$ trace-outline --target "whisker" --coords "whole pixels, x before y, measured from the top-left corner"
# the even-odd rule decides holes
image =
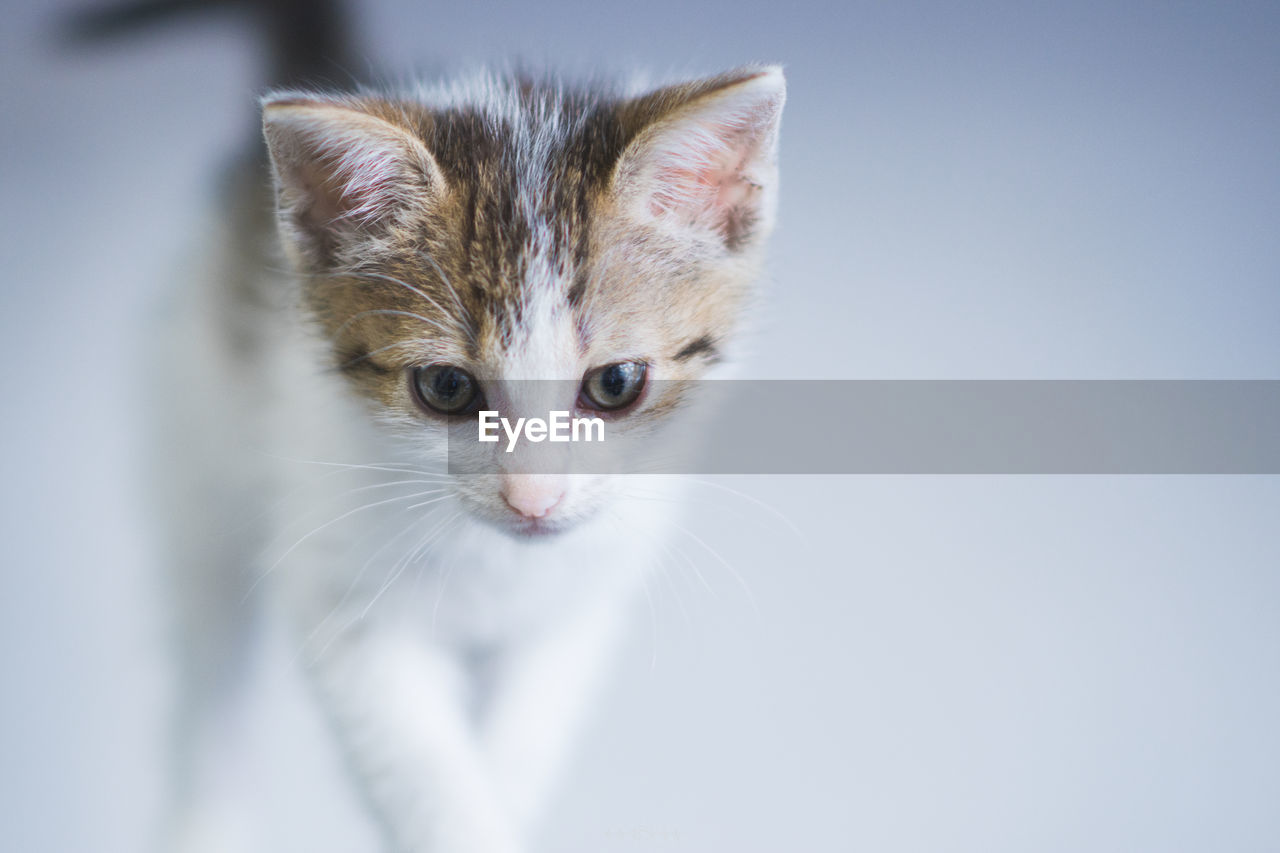
[[[352,613],[344,623],[317,652],[312,661],[319,661],[336,640],[347,633],[355,624],[364,618],[382,593],[398,576],[402,566],[411,562],[414,556],[425,543],[429,543],[434,532],[438,531],[445,522],[442,521],[418,539],[416,543],[394,562],[388,577],[370,602],[362,609]],[[433,518],[429,513],[405,529],[411,529],[421,522]]]
[[[648,605],[650,620],[650,636],[651,652],[650,667],[651,671],[656,671],[658,652],[658,623],[655,603],[649,587],[646,573],[641,572],[640,577],[642,589]],[[607,508],[606,515],[619,529],[620,534],[629,533],[631,528],[614,508]]]
[[[339,270],[314,277],[337,280],[341,283],[352,280],[375,280],[384,281],[404,288],[433,306],[442,316],[452,321],[456,331],[461,331],[475,344],[475,333],[470,323],[464,321],[463,316],[470,318],[471,314],[464,305],[457,290],[439,265],[431,256],[421,249],[415,249],[416,253],[431,265],[446,287],[458,310],[457,312],[447,310],[442,306],[426,291],[394,276],[370,270],[355,268]],[[442,331],[447,331],[442,325],[434,324]]]
[[[686,625],[692,625],[692,621],[672,575],[679,574],[671,570],[675,568],[670,563],[662,562],[654,566],[654,572],[662,577],[666,582],[667,586]]]
[[[429,550],[429,546],[439,539],[445,532],[449,524],[461,517],[461,512],[455,511],[437,526],[432,533],[428,534],[428,538],[402,559],[393,573],[384,583],[361,612],[358,618],[362,619],[366,616],[381,597],[395,582],[414,559],[425,557]]]
[[[371,279],[384,281],[404,288],[433,306],[445,317],[455,320],[458,330],[462,331],[472,342],[476,342],[475,332],[470,325],[442,307],[425,291],[394,276],[356,267],[340,269],[321,274],[303,273],[293,270],[267,266],[268,271],[305,280],[318,278],[342,281],[354,279]],[[436,261],[427,253],[421,249],[415,249],[416,253],[430,264],[444,283],[461,314],[470,317],[470,313],[464,305],[456,288]],[[448,333],[445,328],[436,324],[441,331]]]
[[[440,305],[426,292],[392,276],[373,272],[358,272],[351,274],[355,277],[379,279],[405,287],[422,298],[434,307],[443,315],[453,320],[459,329],[470,334],[469,328],[458,318]],[[427,256],[423,255],[433,266],[443,279],[443,273],[435,262]],[[450,289],[452,293],[452,285],[448,285]]]
[[[657,543],[670,555],[674,554],[680,556],[685,562],[690,567],[700,583],[713,598],[719,599],[719,595],[710,584],[694,560],[682,550],[675,547],[674,545],[668,546],[664,543]]]
[[[648,605],[650,616],[651,640],[651,648],[650,671],[656,671],[658,656],[658,633],[656,609],[646,575],[641,574],[642,589]]]
[[[715,488],[743,499],[765,510],[781,521],[802,541],[807,542],[808,538],[792,520],[779,510],[765,502],[749,494],[714,481],[693,477],[687,477],[685,481]]]
[[[267,505],[247,516],[241,521],[215,535],[223,537],[227,537],[244,532],[251,524],[262,521],[285,505],[287,501],[295,496],[304,489],[314,488],[319,484],[336,476],[348,472],[344,470],[334,470],[323,473],[314,478],[295,485],[282,494],[274,495]]]
[[[306,464],[347,469],[370,470],[397,473],[411,473],[423,476],[437,476],[448,479],[448,475],[415,467],[410,464],[396,461],[367,463],[352,463],[333,461],[306,459],[286,456],[265,451],[259,450],[261,454],[278,460]]]
[[[465,317],[472,322],[460,322],[459,324],[467,334],[472,343],[476,343],[473,314],[466,307],[459,292],[447,275],[431,255],[421,248],[416,248],[416,252],[419,256],[430,264],[445,285],[461,315]]]
[[[425,491],[412,494],[399,496],[363,505],[343,513],[337,517],[330,520],[312,530],[293,543],[272,565],[255,579],[246,592],[242,601],[247,600],[262,582],[268,576],[296,549],[312,537],[335,524],[357,513],[395,502],[420,497],[433,492]]]
[[[344,497],[353,494],[388,487],[406,485],[440,485],[445,481],[438,479],[416,479],[394,480],[366,485],[354,488],[340,494]],[[447,490],[443,488],[437,488],[418,493],[420,495],[438,493]]]
[[[393,544],[430,517],[429,515],[420,517],[402,526],[400,531],[387,540],[366,559],[360,569],[351,580],[340,599],[316,625],[304,640],[294,657],[295,662],[337,614],[342,611],[374,561]],[[331,638],[311,660],[311,664],[316,663],[331,644]],[[398,516],[392,516],[376,529],[378,533],[390,522],[398,520]]]
[[[324,277],[341,277],[349,279],[370,279],[384,281],[402,287],[423,299],[444,313],[442,308],[424,291],[394,276],[367,270],[350,270],[348,271],[341,271],[330,274]]]
[[[671,545],[664,541],[663,537],[653,535],[639,526],[631,528],[631,532],[638,532],[650,542],[665,553],[669,557],[673,557],[678,554],[689,566],[706,591],[718,600],[719,596],[709,583],[695,562],[687,555],[680,551],[673,551]],[[627,493],[628,499],[647,499],[642,496],[634,495]],[[683,602],[677,601],[683,611]],[[673,502],[680,503],[674,499],[669,499]]]
[[[437,486],[437,488],[415,491],[410,494],[398,496],[399,499],[410,499],[449,491],[440,481],[432,480],[408,479],[410,480],[398,480],[368,484],[347,489],[343,491],[323,496],[330,504],[367,491],[399,486],[412,486],[416,484]],[[283,531],[294,525],[293,521],[281,525]]]
[[[731,565],[713,548],[691,531],[675,522],[668,522],[675,528],[691,538],[709,553],[728,570],[746,594],[754,611],[759,615],[760,611],[756,598],[742,575]]]
[[[436,503],[442,500],[447,499],[448,495],[440,498],[435,498],[411,505],[408,509],[410,510]],[[433,492],[423,492],[422,495],[429,494]]]
[[[337,373],[348,369],[361,362],[387,351],[402,347],[412,346],[413,342],[408,340],[401,340],[375,349],[352,358],[333,368]]]
[[[434,327],[441,332],[447,335],[452,331],[435,320],[414,312],[400,309],[380,308],[361,311],[346,320],[332,333],[335,340],[340,339],[342,335],[351,324],[363,318],[371,316],[402,316],[418,320]]]
[[[457,559],[450,561],[443,574],[432,609],[431,620],[431,637],[435,639],[438,615],[448,582],[457,564]]]

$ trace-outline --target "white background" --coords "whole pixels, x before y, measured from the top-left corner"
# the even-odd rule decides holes
[[[1280,848],[1280,482],[1274,477],[827,477],[724,480],[790,518],[799,533],[751,501],[703,486],[684,550],[715,594],[677,560],[636,607],[635,629],[541,839],[539,850],[574,853],[654,848],[705,851],[1248,851]],[[791,3],[513,3],[486,7],[385,0],[360,12],[376,65],[396,75],[515,55],[565,68],[704,73],[755,59],[786,62],[791,89],[783,134],[783,201],[765,309],[750,374],[810,378],[1278,378],[1280,356],[1280,6],[1268,3],[849,4]],[[139,496],[138,365],[157,293],[175,286],[222,161],[254,132],[255,48],[245,29],[222,18],[77,54],[52,45],[53,5],[8,3],[0,36],[3,471],[0,723],[0,847],[16,851],[143,851],[160,801],[164,650],[154,561]],[[360,850],[370,839],[290,685],[279,684],[278,718],[264,723],[261,793],[281,850]],[[802,418],[820,417],[821,400],[780,401]]]

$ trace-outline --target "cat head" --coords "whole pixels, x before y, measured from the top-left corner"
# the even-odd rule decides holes
[[[476,412],[483,407],[510,417],[547,415],[548,407],[604,417],[623,429],[661,418],[679,404],[670,388],[704,374],[732,340],[761,262],[762,246],[774,223],[777,191],[776,151],[785,84],[780,68],[754,67],[632,96],[526,80],[492,78],[406,97],[277,93],[264,101],[264,125],[276,182],[278,220],[286,254],[303,280],[303,298],[337,370],[412,453],[438,458],[447,435],[475,435]],[[560,531],[593,514],[609,498],[609,477],[519,470],[500,442],[492,446],[487,475],[454,477],[455,495],[472,513],[516,534]],[[532,399],[533,380],[559,380],[564,400]]]

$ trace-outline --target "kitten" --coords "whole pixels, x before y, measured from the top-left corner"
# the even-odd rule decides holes
[[[227,837],[243,784],[226,773],[243,697],[238,689],[253,634],[246,622],[252,604],[283,625],[334,736],[390,850],[489,853],[521,851],[618,631],[623,606],[655,558],[671,503],[631,491],[626,476],[518,469],[492,444],[487,475],[450,474],[444,450],[452,431],[474,430],[477,409],[546,416],[520,380],[565,379],[570,390],[553,407],[608,416],[610,425],[663,417],[682,405],[664,381],[700,378],[732,346],[775,214],[777,137],[786,88],[779,68],[759,66],[647,91],[492,73],[404,91],[340,94],[304,89],[275,90],[261,101],[271,181],[256,167],[237,170],[199,282],[170,319],[172,376],[156,384],[170,391],[166,464],[184,680],[171,851],[238,850]]]

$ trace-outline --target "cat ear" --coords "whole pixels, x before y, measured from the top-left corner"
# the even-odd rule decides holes
[[[440,198],[447,188],[442,172],[421,140],[409,131],[350,103],[279,95],[264,102],[264,131],[276,178],[279,219],[287,242],[311,263],[331,262],[337,249],[357,235],[376,231]]]
[[[741,70],[695,83],[669,87],[640,98],[631,105],[636,120],[644,125],[624,150],[613,174],[612,190],[620,207],[629,215],[652,223],[709,234],[733,252],[755,242],[771,229],[776,207],[777,183],[776,151],[781,113],[785,98],[785,78],[777,66]]]

